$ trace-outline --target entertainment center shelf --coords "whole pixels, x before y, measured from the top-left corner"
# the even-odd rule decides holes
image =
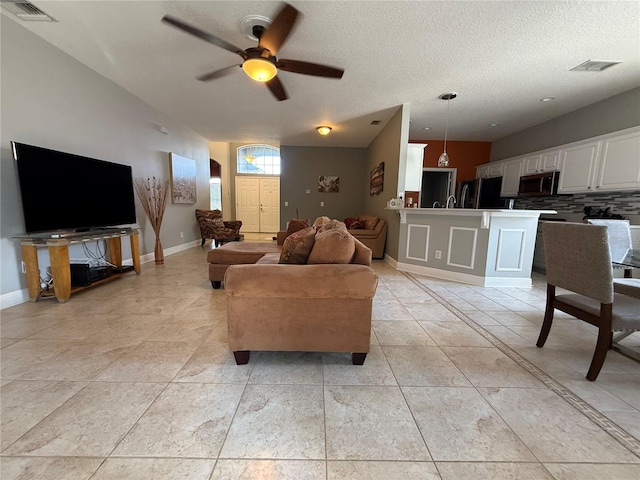
[[[114,280],[131,271],[140,274],[139,238],[137,229],[125,228],[105,231],[94,231],[83,233],[75,233],[68,236],[54,234],[50,235],[27,235],[15,237],[21,244],[23,259],[25,263],[29,296],[29,301],[35,302],[42,297],[55,296],[60,303],[67,302],[73,293]],[[107,277],[92,282],[86,286],[71,286],[71,268],[69,258],[69,245],[102,239],[107,242],[110,263],[116,266],[118,272],[113,273]],[[53,289],[42,290],[41,285],[37,249],[46,247],[48,249],[53,283]],[[133,266],[122,266],[122,237],[130,237],[130,242]]]

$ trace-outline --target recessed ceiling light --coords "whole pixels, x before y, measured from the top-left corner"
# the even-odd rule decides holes
[[[539,100],[542,102],[548,102],[553,101],[557,98],[553,96],[549,96],[551,97],[546,97]]]
[[[427,127],[423,127],[423,130],[430,130],[433,128],[428,126]]]
[[[500,125],[500,123],[490,123],[489,126],[492,127],[496,127]]]
[[[597,72],[601,71],[618,64],[622,62],[600,61],[595,61],[589,60],[569,70],[572,71],[588,71]]]

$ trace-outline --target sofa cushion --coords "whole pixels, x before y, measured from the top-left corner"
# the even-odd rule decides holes
[[[316,229],[313,227],[307,227],[288,236],[284,242],[280,256],[279,263],[286,264],[306,264],[315,241]]]
[[[370,230],[374,230],[379,221],[379,217],[370,215],[359,215],[358,220],[363,224],[365,229]]]
[[[363,224],[358,220],[354,220],[356,221],[351,222],[350,226],[348,226],[348,229],[354,230],[358,230],[363,229],[365,228]]]
[[[350,231],[351,234],[357,238],[376,238],[379,236],[379,232],[375,230],[359,229],[353,229],[353,227]]]
[[[287,231],[287,236],[292,234],[305,228],[309,227],[309,221],[305,219],[291,219],[288,224]]]
[[[344,219],[344,222],[347,228],[347,229],[351,228],[351,224],[358,221],[356,217],[348,217]]]
[[[346,228],[334,228],[321,231],[316,234],[314,244],[307,260],[307,264],[346,264],[351,263],[355,250],[355,242],[353,237],[347,232]]]

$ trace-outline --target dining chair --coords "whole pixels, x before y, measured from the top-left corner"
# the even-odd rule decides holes
[[[588,219],[587,222],[593,225],[600,225],[607,226],[608,237],[612,260],[619,260],[624,258],[629,250],[632,249],[632,238],[630,224],[629,220],[613,219]],[[627,267],[614,265],[614,268],[625,268],[624,278],[630,278],[632,273],[631,269]]]
[[[612,346],[613,332],[631,332],[640,330],[640,299],[614,292],[611,257],[606,226],[577,223],[546,222],[542,225],[545,254],[547,285],[547,294],[545,316],[536,345],[540,348],[544,346],[552,325],[555,308],[599,328],[598,332],[596,346],[586,378],[592,382],[596,379],[602,367],[608,351]],[[558,294],[557,289],[565,290]]]

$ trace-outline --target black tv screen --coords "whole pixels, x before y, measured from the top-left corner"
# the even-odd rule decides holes
[[[18,173],[26,233],[33,233],[64,230],[81,231],[136,223],[134,192],[132,177],[132,168],[128,166],[15,142],[11,142]]]

